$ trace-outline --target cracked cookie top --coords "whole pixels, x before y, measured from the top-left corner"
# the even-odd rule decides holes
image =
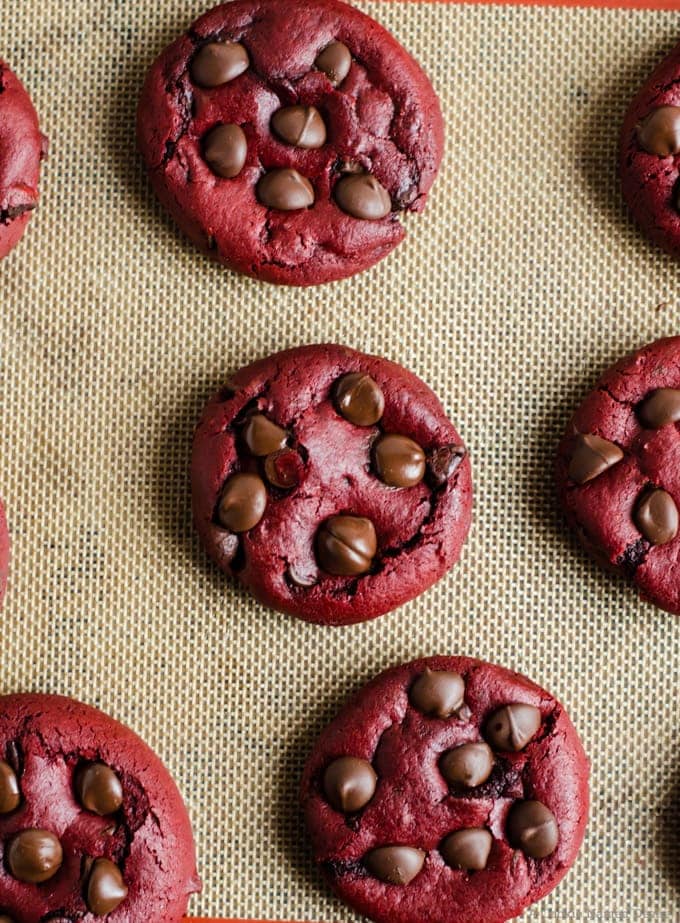
[[[301,797],[316,861],[338,895],[360,913],[379,923],[411,923],[425,919],[434,923],[499,923],[515,916],[553,889],[572,865],[582,842],[588,813],[588,762],[570,719],[558,701],[523,676],[481,661],[456,657],[435,657],[409,663],[381,674],[354,697],[320,737],[303,773]]]
[[[323,624],[348,624],[376,617],[415,597],[442,576],[456,562],[470,525],[472,497],[470,464],[465,447],[434,394],[420,379],[392,362],[335,345],[314,345],[285,351],[240,370],[208,405],[197,428],[192,459],[192,484],[195,521],[204,545],[221,568],[240,579],[265,605]]]
[[[404,48],[375,21],[339,0],[237,0],[208,12],[160,56],[148,75],[139,106],[138,140],[155,189],[182,228],[206,251],[235,270],[278,284],[310,285],[345,278],[369,267],[388,254],[405,236],[398,215],[405,211],[422,211],[443,154],[443,124],[439,104],[428,78]]]
[[[680,615],[679,515],[680,489],[680,337],[659,340],[628,356],[608,371],[574,415],[558,451],[557,476],[559,495],[568,519],[589,552],[605,566],[630,576],[645,598],[666,610]]]
[[[152,751],[129,729],[95,709],[64,697],[44,695],[13,695],[0,697],[0,919],[18,923],[41,923],[50,919],[63,923],[92,923],[104,919],[113,923],[148,920],[181,923],[190,895],[200,889],[191,830],[184,804],[169,774]]]
[[[38,184],[41,162],[47,154],[47,139],[40,133],[37,114],[25,89],[6,64],[0,59],[0,259],[6,256],[19,241],[39,201]]]

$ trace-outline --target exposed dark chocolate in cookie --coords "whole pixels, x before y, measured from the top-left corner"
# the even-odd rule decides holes
[[[334,760],[325,771],[323,784],[326,797],[332,806],[343,813],[354,813],[364,808],[370,801],[375,793],[377,778],[375,771],[368,761],[349,756],[345,756]]]
[[[204,156],[214,173],[223,178],[235,178],[243,169],[247,160],[248,147],[246,135],[240,126],[234,124],[218,125],[208,133],[204,140]]]
[[[480,871],[486,868],[493,843],[493,837],[490,831],[482,827],[459,830],[449,835],[443,842],[440,848],[441,855],[448,866],[469,871]]]

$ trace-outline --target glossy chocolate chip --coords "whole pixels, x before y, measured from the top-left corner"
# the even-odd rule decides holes
[[[326,127],[320,112],[313,106],[294,105],[277,110],[272,117],[272,129],[280,139],[290,145],[303,149],[319,149],[325,144],[327,137]]]
[[[654,489],[646,492],[637,506],[635,514],[635,522],[638,528],[645,538],[654,545],[660,545],[667,544],[675,538],[678,532],[679,524],[678,509],[671,495],[662,489]]]
[[[426,669],[413,684],[410,691],[410,699],[412,704],[423,713],[442,719],[447,719],[459,712],[464,705],[465,684],[462,676],[456,672],[446,671],[433,671]]]
[[[323,570],[330,574],[338,576],[357,576],[367,573],[370,569],[377,550],[377,536],[372,522],[368,518],[345,515],[338,515],[327,520],[319,530],[316,543],[319,562]]]
[[[267,493],[265,485],[261,478],[254,474],[243,473],[233,475],[226,483],[220,502],[218,510],[218,518],[221,525],[233,532],[239,533],[247,532],[258,524],[264,514],[267,501]]]
[[[440,769],[445,780],[451,785],[469,788],[477,787],[487,781],[491,774],[495,762],[492,750],[485,742],[474,742],[462,745],[446,753],[440,763]]]
[[[575,446],[569,468],[569,478],[578,484],[584,484],[594,479],[619,462],[623,459],[624,454],[618,446],[596,435],[579,434],[576,438]]]
[[[80,770],[76,777],[75,787],[78,800],[85,809],[101,816],[112,814],[119,810],[123,803],[123,792],[122,785],[118,776],[110,767],[102,763],[91,763]]]
[[[509,813],[506,826],[506,834],[511,845],[522,850],[528,856],[535,859],[546,858],[554,852],[559,842],[559,833],[556,819],[552,812],[540,802],[533,800],[515,802]]]
[[[680,390],[666,388],[653,391],[640,406],[638,412],[641,421],[646,428],[653,429],[658,429],[666,425],[680,421]]]
[[[87,905],[90,912],[97,916],[104,916],[114,911],[127,898],[128,890],[121,872],[117,865],[105,858],[100,858],[93,863],[87,885],[86,898]]]
[[[204,88],[214,88],[228,83],[246,71],[250,64],[248,53],[242,44],[234,42],[213,42],[203,46],[194,59],[191,65],[191,75],[193,82]]]
[[[392,206],[390,195],[373,175],[365,173],[348,175],[339,180],[335,187],[334,192],[335,199],[342,211],[358,219],[365,220],[380,220],[391,214]]]
[[[358,426],[371,426],[377,423],[382,417],[385,405],[384,395],[379,385],[368,375],[361,373],[349,373],[341,378],[336,384],[334,396],[335,405],[339,413],[348,420]]]
[[[61,866],[63,859],[63,853],[61,845],[57,837],[53,834],[47,831],[36,829],[30,829],[20,833],[12,839],[6,853],[8,867],[13,877],[24,883],[38,884],[49,880],[57,873]]]
[[[512,703],[498,709],[491,715],[486,724],[485,735],[488,742],[496,751],[511,752],[518,752],[524,749],[536,734],[541,725],[541,713],[537,707],[522,703]]]
[[[418,875],[422,868],[427,854],[419,849],[406,846],[388,846],[374,849],[364,857],[364,863],[371,875],[383,882],[395,885],[408,885]]]
[[[377,776],[372,766],[368,761],[353,757],[341,757],[329,765],[324,775],[323,785],[325,794],[331,805],[337,810],[344,813],[355,813],[365,807],[371,800],[376,792]]]
[[[453,868],[471,871],[479,871],[486,868],[493,841],[492,833],[484,828],[469,828],[454,832],[447,837],[440,846],[440,852],[447,865]]]
[[[241,127],[235,124],[218,125],[204,138],[203,147],[204,157],[214,173],[223,178],[234,178],[240,174],[246,162],[248,150],[247,138]]]
[[[316,68],[326,74],[333,86],[337,87],[345,80],[351,68],[352,60],[351,53],[345,44],[339,42],[333,42],[324,49],[321,52],[317,57],[315,63]]]
[[[263,176],[257,185],[257,194],[260,202],[268,208],[284,211],[290,211],[308,208],[314,204],[315,198],[314,189],[311,183],[297,171],[289,168],[273,170]]]
[[[289,490],[299,485],[304,467],[302,460],[296,451],[289,449],[283,449],[267,456],[264,463],[265,475],[270,484],[282,490]]]
[[[386,484],[391,487],[402,488],[413,487],[420,483],[425,475],[426,463],[425,453],[419,445],[408,437],[397,435],[387,435],[380,438],[374,445],[374,462],[377,475]]]
[[[0,760],[0,815],[8,814],[14,811],[19,805],[21,801],[21,795],[17,776],[13,768],[6,762]]]
[[[651,111],[637,126],[637,132],[640,145],[648,153],[663,157],[680,154],[680,108],[675,106],[662,106]]]
[[[264,457],[285,447],[288,437],[288,432],[271,421],[264,415],[257,413],[249,416],[242,430],[242,435],[250,452],[255,456]]]
[[[460,466],[467,454],[467,451],[463,445],[449,444],[433,451],[428,458],[428,464],[433,480],[439,485],[445,484]]]

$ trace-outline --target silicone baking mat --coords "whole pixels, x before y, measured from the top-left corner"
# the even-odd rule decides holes
[[[97,705],[133,726],[165,759],[191,806],[205,889],[190,907],[193,915],[329,922],[355,919],[326,889],[312,868],[296,803],[300,770],[316,735],[348,694],[390,664],[422,655],[452,652],[480,656],[523,671],[564,699],[592,757],[592,817],[582,855],[560,889],[526,915],[528,921],[680,921],[680,761],[678,679],[680,620],[656,610],[590,563],[566,534],[555,509],[551,477],[554,445],[574,406],[608,364],[633,347],[679,330],[680,268],[650,247],[631,225],[620,200],[615,170],[617,133],[625,107],[652,67],[680,37],[678,13],[390,2],[357,3],[392,30],[424,64],[441,96],[449,132],[446,162],[425,215],[408,221],[410,240],[378,267],[348,282],[304,291],[274,288],[234,275],[202,258],[167,221],[148,186],[135,150],[132,120],[143,74],[157,53],[205,8],[194,0],[69,0],[1,0],[0,49],[31,90],[52,143],[41,206],[21,247],[0,266],[0,490],[7,503],[13,542],[11,582],[0,631],[0,690],[60,691]],[[277,349],[328,339],[385,355],[415,370],[439,393],[471,449],[476,490],[475,523],[459,567],[423,597],[374,623],[330,631],[261,608],[208,564],[192,530],[187,473],[193,427],[203,403],[235,368]]]

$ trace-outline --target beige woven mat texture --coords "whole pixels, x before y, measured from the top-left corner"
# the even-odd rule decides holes
[[[592,819],[579,861],[559,890],[526,915],[528,921],[680,921],[680,757],[678,691],[680,620],[656,610],[592,565],[565,534],[554,506],[551,479],[553,448],[572,408],[612,359],[658,336],[679,332],[680,268],[652,250],[629,224],[620,200],[615,172],[616,135],[626,103],[651,68],[680,36],[680,16],[674,14],[450,6],[436,3],[362,2],[422,60],[442,98],[448,129],[446,164],[425,217],[409,221],[409,242],[373,271],[344,283],[306,291],[276,289],[229,273],[199,256],[165,218],[148,187],[134,149],[133,116],[142,76],[156,54],[203,9],[193,1],[1,0],[0,49],[30,87],[52,143],[41,205],[21,247],[1,265],[0,490],[7,502],[13,542],[11,587],[0,625],[0,689],[66,693],[98,705],[131,725],[161,753],[190,803],[206,890],[191,906],[194,914],[341,922],[355,918],[327,892],[311,868],[297,808],[298,776],[317,733],[349,694],[381,669],[417,655],[452,652],[483,657],[523,671],[564,699],[592,758]],[[187,474],[193,427],[204,400],[239,365],[284,347],[327,339],[383,354],[412,368],[438,391],[472,451],[476,492],[475,524],[460,565],[433,590],[389,617],[340,631],[306,625],[258,606],[208,565],[191,528]]]

